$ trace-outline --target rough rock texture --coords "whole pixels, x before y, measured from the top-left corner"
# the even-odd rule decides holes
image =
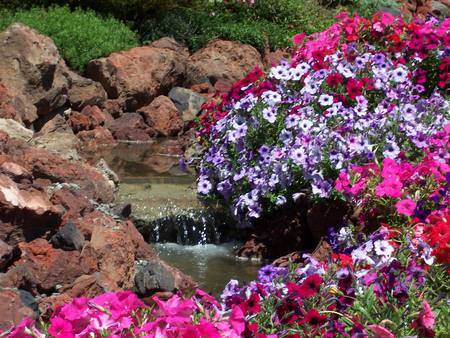
[[[9,135],[9,137],[13,138],[14,139],[18,139],[24,141],[29,141],[33,136],[33,131],[29,129],[26,128],[18,122],[12,119],[0,118],[0,130],[3,131]]]
[[[137,112],[142,115],[146,124],[156,131],[158,135],[165,136],[175,136],[183,129],[183,121],[177,108],[169,98],[165,96],[159,96],[154,99],[150,105],[140,108]]]
[[[186,54],[167,48],[159,48],[148,46],[142,46],[118,53],[113,53],[109,57],[97,59],[90,62],[87,67],[86,74],[92,79],[101,83],[106,91],[109,99],[120,99],[127,111],[134,111],[138,108],[150,103],[153,98],[166,92],[171,88],[182,82],[185,69]]]
[[[109,114],[103,111],[97,106],[86,105],[81,112],[73,111],[70,113],[69,120],[69,124],[71,125],[73,132],[77,133],[81,131],[85,131],[92,130],[98,127],[104,126],[104,125],[113,121],[113,117]]]
[[[257,65],[262,67],[262,61],[261,56],[257,50],[251,46],[236,42],[220,40],[216,40],[210,42],[202,49],[190,56],[188,60],[187,66],[186,83],[191,84],[200,83],[207,79],[214,85],[218,79],[225,79],[233,82],[242,78]]]
[[[149,127],[145,122],[143,118],[140,114],[136,113],[125,113],[119,118],[111,122],[108,127],[115,139],[120,140],[145,141],[149,141],[152,137],[156,135],[155,130]]]
[[[290,60],[291,58],[291,53],[285,50],[279,49],[276,50],[272,52],[268,50],[264,55],[263,61],[267,68],[268,67],[272,67],[277,65],[283,60]]]
[[[0,81],[0,118],[13,119],[21,123],[24,121],[29,121],[34,120],[37,116],[35,111],[36,109],[31,103],[27,102],[25,97],[22,95],[18,95],[14,96],[9,92],[7,87]]]
[[[8,90],[11,96],[21,98],[25,104],[25,110],[20,119],[27,125],[33,123],[39,116],[43,116],[62,106],[66,103],[69,84],[66,74],[68,70],[52,40],[21,24],[15,23],[0,34],[0,78],[3,84]]]
[[[100,147],[108,145],[112,145],[116,143],[116,142],[110,130],[104,127],[98,127],[94,129],[87,131],[82,131],[77,134],[77,136],[81,143],[80,150],[87,150],[91,151]]]
[[[175,105],[178,110],[181,114],[184,122],[188,122],[194,120],[200,112],[202,104],[205,102],[205,98],[201,95],[189,89],[184,88],[180,87],[175,87],[171,89],[168,95]]]
[[[25,291],[11,288],[0,288],[0,330],[8,330],[11,326],[20,322],[27,317],[35,319],[39,316],[37,316],[38,307],[36,302],[32,295]]]
[[[70,160],[80,160],[80,157],[78,153],[79,143],[77,138],[63,116],[58,114],[44,125],[38,133],[36,133],[30,143],[37,146],[37,147],[45,149],[60,156],[65,159]]]
[[[414,16],[418,16],[424,19],[428,13],[432,14],[437,17],[441,18],[445,18],[449,16],[450,10],[450,0],[403,0],[400,3],[400,10],[403,14],[411,17]]]
[[[69,71],[69,76],[70,86],[68,92],[68,99],[72,108],[76,110],[81,110],[85,107],[89,105],[95,105],[99,106],[103,105],[107,98],[107,95],[101,84],[90,79],[81,76],[74,72]]]
[[[38,306],[41,316],[48,318],[57,306],[69,302],[72,297],[92,297],[104,292],[125,289],[138,290],[145,298],[158,291],[191,290],[196,286],[191,279],[159,259],[131,221],[121,220],[97,209],[97,204],[91,201],[108,202],[112,200],[114,188],[118,180],[105,163],[100,162],[97,169],[83,163],[66,160],[43,149],[39,149],[24,142],[10,139],[5,133],[0,132],[0,327],[6,329],[18,322],[26,315],[34,316]],[[54,120],[51,126],[45,126],[44,131],[51,131],[61,124]],[[130,208],[124,208],[124,215],[129,216]],[[7,316],[3,316],[3,311],[9,311]],[[12,292],[7,288],[19,288]]]
[[[149,45],[156,48],[173,50],[174,51],[186,57],[190,56],[189,55],[189,51],[187,47],[181,43],[170,37],[164,37],[154,41]]]

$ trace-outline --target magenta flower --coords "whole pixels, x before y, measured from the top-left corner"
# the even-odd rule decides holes
[[[398,213],[401,214],[408,216],[412,216],[416,207],[416,203],[410,199],[406,199],[404,200],[398,201],[396,204],[396,208]]]

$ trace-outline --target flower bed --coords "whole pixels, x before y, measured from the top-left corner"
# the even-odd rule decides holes
[[[11,337],[354,337],[450,337],[449,317],[450,227],[450,140],[449,105],[445,91],[449,81],[450,19],[443,22],[407,23],[386,13],[369,20],[342,15],[340,22],[321,34],[309,37],[296,36],[300,46],[291,65],[286,63],[272,69],[267,76],[257,69],[235,85],[229,94],[207,105],[200,132],[206,150],[200,164],[199,192],[210,198],[219,198],[230,204],[236,216],[243,218],[256,217],[305,193],[338,198],[355,206],[360,212],[347,224],[330,230],[327,240],[333,250],[327,258],[320,260],[306,254],[304,263],[285,268],[268,265],[260,270],[257,280],[242,286],[234,279],[226,285],[219,301],[199,290],[190,299],[176,294],[166,302],[153,297],[154,306],[146,306],[130,292],[108,293],[91,299],[79,298],[58,309],[47,324],[26,320],[2,336]]]
[[[370,21],[362,18],[341,15],[341,20],[324,32],[307,38],[295,36],[300,47],[291,64],[286,62],[274,68],[266,75],[257,69],[245,79],[235,84],[230,93],[206,107],[209,113],[202,118],[200,132],[205,150],[198,167],[199,175],[198,192],[206,198],[219,200],[230,206],[237,218],[258,218],[264,213],[294,200],[302,193],[312,194],[319,197],[331,197],[333,183],[340,170],[352,164],[362,164],[400,156],[417,159],[423,156],[427,139],[449,120],[449,104],[442,93],[449,81],[449,19],[440,24],[435,21],[408,23],[387,13],[378,15]]]

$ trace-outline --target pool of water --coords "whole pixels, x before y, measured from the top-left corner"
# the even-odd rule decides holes
[[[243,282],[254,279],[260,263],[237,259],[233,254],[238,232],[228,230],[235,225],[222,209],[206,208],[198,201],[195,188],[195,178],[180,171],[178,167],[179,153],[175,142],[171,140],[162,141],[148,144],[120,144],[114,148],[106,149],[92,155],[92,162],[102,157],[120,177],[121,182],[117,198],[117,203],[131,203],[136,224],[147,240],[153,244],[160,257],[173,266],[194,278],[204,290],[217,294],[221,292],[225,284],[231,279],[237,279]]]

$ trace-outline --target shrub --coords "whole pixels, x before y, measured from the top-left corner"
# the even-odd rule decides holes
[[[320,34],[308,38],[297,52],[292,63],[284,63],[271,69],[267,77],[258,69],[245,79],[235,84],[228,95],[219,99],[217,105],[209,106],[210,115],[203,115],[201,129],[205,150],[198,168],[199,174],[198,191],[202,197],[221,201],[230,206],[236,217],[257,218],[279,206],[291,203],[303,193],[322,198],[332,197],[332,186],[340,170],[352,165],[401,156],[420,158],[426,149],[423,141],[449,120],[449,104],[440,88],[445,89],[450,79],[448,75],[448,57],[443,51],[448,40],[439,38],[448,34],[449,19],[438,26],[432,21],[409,24],[385,12],[372,20],[357,17],[351,18],[343,16],[339,22]],[[303,35],[294,37],[299,44],[303,40]]]
[[[99,57],[106,56],[113,52],[130,48],[139,44],[137,36],[125,25],[113,18],[103,18],[97,15],[92,11],[86,11],[79,9],[73,11],[66,7],[57,7],[55,6],[48,9],[36,8],[25,10],[20,10],[14,13],[7,11],[3,11],[0,16],[0,29],[3,30],[12,23],[16,22],[20,22],[31,27],[53,39],[62,56],[72,68],[82,72],[86,64],[91,60]]]

